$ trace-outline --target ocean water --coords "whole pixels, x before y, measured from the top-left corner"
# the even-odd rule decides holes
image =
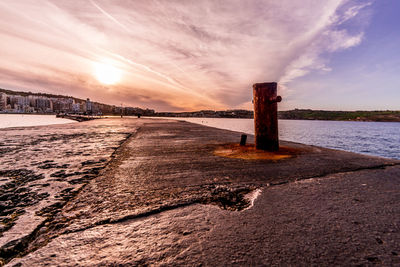
[[[279,120],[279,131],[280,139],[290,141],[312,145],[355,152],[360,153],[396,159],[400,159],[400,123],[390,122],[364,122],[342,121],[321,121],[299,120]],[[0,128],[33,126],[71,123],[77,123],[67,119],[57,118],[53,115],[36,115],[14,114],[0,114]],[[170,118],[174,119],[187,121],[213,127],[231,130],[250,134],[254,134],[254,125],[252,119],[207,118]]]
[[[279,120],[279,131],[280,139],[290,141],[312,145],[355,152],[359,153],[396,159],[400,159],[400,123],[394,122],[366,122],[344,121],[322,121],[300,120]],[[172,118],[219,128],[237,131],[249,134],[254,134],[254,128],[253,119],[204,118]]]
[[[0,114],[0,128],[17,127],[35,126],[46,125],[58,124],[71,123],[76,122],[68,119],[58,118],[57,119],[55,115],[40,115],[20,114]]]

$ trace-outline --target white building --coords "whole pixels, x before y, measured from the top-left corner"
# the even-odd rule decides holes
[[[4,93],[0,93],[0,110],[6,110],[7,106],[7,95]]]
[[[28,97],[20,96],[19,97],[18,95],[17,100],[19,106],[25,108],[23,107],[28,106],[30,105],[30,101]]]
[[[72,111],[75,113],[79,113],[81,111],[80,106],[80,104],[79,103],[75,103],[73,104],[72,105]]]
[[[86,112],[89,114],[91,114],[93,110],[92,109],[92,103],[89,98],[87,98],[86,105]]]

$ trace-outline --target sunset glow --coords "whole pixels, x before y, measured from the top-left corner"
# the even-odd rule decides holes
[[[122,75],[121,71],[117,68],[110,64],[104,63],[100,63],[96,62],[94,66],[95,70],[95,75],[98,81],[102,83],[107,85],[111,85],[115,84],[120,81]]]
[[[400,44],[396,26],[400,23],[394,11],[400,9],[400,3],[393,0],[385,1],[332,0],[322,1],[307,0],[301,1],[284,0],[280,1],[259,0],[249,1],[233,0],[228,3],[213,0],[193,1],[117,1],[96,0],[84,1],[78,5],[68,0],[22,0],[0,2],[0,52],[0,88],[71,95],[116,105],[122,101],[128,105],[146,107],[162,111],[181,111],[186,110],[252,108],[252,83],[274,81],[280,83],[279,91],[284,100],[280,105],[280,109],[303,108],[326,109],[397,109],[399,100],[398,57],[397,48]],[[379,93],[365,88],[380,88]],[[114,90],[108,90],[105,85],[112,85]],[[351,99],[358,99],[357,104]]]

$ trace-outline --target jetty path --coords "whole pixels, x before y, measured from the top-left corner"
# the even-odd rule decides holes
[[[11,266],[38,266],[195,265],[366,265],[374,264],[400,265],[400,161],[368,156],[282,141],[281,145],[287,150],[288,157],[269,158],[237,146],[241,133],[207,127],[180,121],[148,119],[113,118],[61,125],[6,129],[0,130],[0,174],[2,234],[0,240],[2,263]]]

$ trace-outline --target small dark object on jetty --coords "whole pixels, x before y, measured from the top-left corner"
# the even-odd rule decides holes
[[[140,118],[142,116],[139,114],[138,113],[137,118]]]
[[[278,127],[277,108],[277,103],[282,101],[282,97],[277,95],[277,85],[276,81],[271,83],[257,83],[253,85],[254,109],[255,135],[255,142],[256,148],[268,151],[278,151],[279,149]]]
[[[240,146],[245,146],[246,144],[247,139],[247,135],[245,134],[243,134],[241,135]]]

